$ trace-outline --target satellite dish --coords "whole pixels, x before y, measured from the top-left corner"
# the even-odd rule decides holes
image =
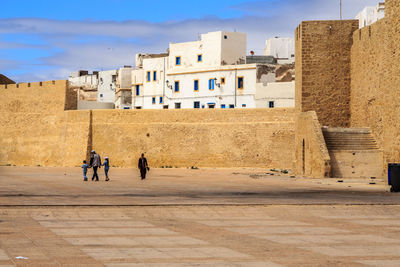
[[[254,51],[250,51],[251,56],[254,56],[255,52]]]

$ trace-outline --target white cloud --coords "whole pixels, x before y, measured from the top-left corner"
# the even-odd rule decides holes
[[[293,36],[295,27],[303,20],[316,19],[334,19],[338,17],[338,0],[270,0],[268,1],[256,1],[232,7],[243,11],[245,15],[239,18],[223,19],[216,17],[209,17],[179,21],[168,21],[161,23],[153,23],[135,20],[119,22],[113,21],[79,21],[73,20],[67,21],[29,18],[5,19],[0,19],[0,35],[11,33],[34,35],[44,41],[46,46],[36,46],[36,49],[51,50],[51,55],[44,57],[39,57],[40,69],[25,63],[18,66],[18,62],[11,60],[0,62],[0,71],[14,79],[18,81],[29,81],[53,79],[66,79],[69,72],[79,69],[97,70],[114,68],[124,65],[134,65],[134,54],[146,52],[152,53],[165,52],[169,42],[179,42],[196,40],[199,33],[221,30],[246,32],[248,39],[248,49],[261,53],[267,38],[278,36]],[[366,5],[377,4],[377,0],[344,0],[345,16],[353,16]],[[19,48],[30,47],[29,43],[23,44],[0,41],[0,51],[18,47]],[[9,75],[8,70],[12,73],[12,69],[18,69],[21,74],[15,75]]]

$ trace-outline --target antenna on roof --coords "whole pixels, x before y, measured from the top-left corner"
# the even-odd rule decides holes
[[[342,14],[342,0],[340,0],[340,20],[342,20],[343,19]]]
[[[201,39],[201,35],[202,34],[198,33],[198,41],[202,40]]]

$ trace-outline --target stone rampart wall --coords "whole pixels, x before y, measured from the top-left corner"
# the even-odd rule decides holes
[[[351,52],[351,125],[354,127],[370,127],[380,146],[384,152],[384,165],[390,162],[400,162],[400,117],[397,115],[400,114],[400,18],[400,1],[396,0],[387,0],[385,10],[385,18],[368,27],[357,30],[353,35],[354,43]]]
[[[0,102],[0,161],[0,165],[55,166],[80,166],[90,150],[94,149],[100,153],[102,157],[109,156],[112,165],[122,167],[135,167],[140,153],[145,152],[152,167],[170,166],[177,167],[257,167],[291,169],[294,165],[294,109],[192,110],[94,110],[82,111],[72,110],[75,104],[74,94],[68,90],[67,81],[51,81],[39,83],[0,86],[1,97]]]
[[[325,142],[321,127],[316,114],[314,110],[309,112],[299,113],[296,118],[296,125],[295,129],[296,133],[295,137],[296,157],[296,175],[299,176],[318,178],[330,177],[330,157]]]

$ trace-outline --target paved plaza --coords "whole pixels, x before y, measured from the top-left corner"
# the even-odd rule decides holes
[[[291,178],[269,170],[249,169],[202,169],[198,170],[176,169],[163,169],[151,170],[148,180],[140,181],[136,170],[124,169],[112,169],[111,181],[83,182],[79,168],[62,168],[0,167],[0,266],[108,266],[112,267],[131,266],[355,266],[400,266],[400,196],[389,193],[384,180],[340,179],[317,179]]]

